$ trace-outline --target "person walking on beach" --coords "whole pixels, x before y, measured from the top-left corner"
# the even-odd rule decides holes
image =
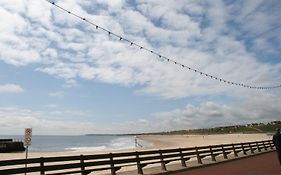
[[[280,129],[278,129],[280,128],[276,129],[276,133],[273,135],[273,143],[276,148],[276,150],[278,158],[280,164],[281,166],[281,138]]]

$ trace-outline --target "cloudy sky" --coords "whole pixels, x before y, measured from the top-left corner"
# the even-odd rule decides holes
[[[273,120],[281,120],[281,88],[266,90],[251,89],[225,84],[158,58],[154,55],[104,32],[100,29],[57,8],[44,0],[0,0],[0,134],[23,134],[25,127],[33,127],[33,134],[76,134],[99,133],[127,133],[165,131],[249,123],[250,122],[267,122]],[[55,0],[56,4],[78,14],[90,21],[142,46],[190,67],[226,80],[253,86],[272,86],[281,84],[281,16],[280,12],[281,1],[277,0],[214,0],[210,1],[190,0],[165,1],[161,0],[136,0],[132,1],[120,0],[93,0],[89,1],[69,0]]]

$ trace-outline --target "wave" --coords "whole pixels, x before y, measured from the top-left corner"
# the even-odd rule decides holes
[[[109,143],[111,144],[107,147],[114,149],[131,149],[136,148],[135,141],[135,137],[122,137],[114,139]],[[140,139],[137,139],[138,146],[146,147],[154,145],[153,144]]]
[[[105,150],[108,148],[105,146],[95,146],[93,147],[75,147],[65,148],[65,150],[70,151],[98,151]]]
[[[65,148],[65,150],[70,151],[96,151],[113,150],[119,150],[130,149],[134,149],[135,147],[135,138],[133,137],[119,137],[111,140],[107,143],[104,143],[104,145],[98,146],[81,146]],[[138,139],[138,143],[144,147],[151,146],[151,143],[146,142],[142,140]]]
[[[130,149],[134,149],[135,147],[135,137],[131,136],[34,136],[33,141],[33,143],[30,147],[30,151],[39,152],[50,152],[71,151],[100,151]],[[151,144],[142,140],[138,139],[137,138],[138,143],[144,147],[150,146]]]
[[[105,145],[97,146],[83,146],[71,147],[65,148],[65,150],[70,151],[98,151],[109,150],[113,150],[130,149],[135,148],[134,142],[133,138],[129,137],[121,137],[119,138],[115,138],[106,143],[103,144]]]

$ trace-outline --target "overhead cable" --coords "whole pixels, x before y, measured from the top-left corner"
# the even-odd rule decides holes
[[[199,74],[206,77],[228,84],[238,86],[245,88],[254,89],[270,89],[281,88],[281,83],[280,85],[266,86],[254,86],[242,83],[238,83],[233,81],[226,80],[222,78],[217,77],[201,71],[199,70],[183,64],[165,56],[159,53],[145,47],[130,40],[103,27],[98,25],[95,23],[79,15],[68,10],[52,1],[48,0],[44,0],[56,7],[68,13],[69,14],[74,16],[80,19],[93,26],[97,30],[103,31],[104,32],[111,36],[116,37],[118,40],[129,43],[130,46],[134,46],[137,47],[142,50],[149,52],[154,55],[158,58],[164,60],[168,62],[174,63],[174,64],[191,71]]]

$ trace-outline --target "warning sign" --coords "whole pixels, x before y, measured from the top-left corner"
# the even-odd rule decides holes
[[[26,128],[25,131],[25,135],[24,144],[27,146],[31,145],[32,141],[32,128]]]

